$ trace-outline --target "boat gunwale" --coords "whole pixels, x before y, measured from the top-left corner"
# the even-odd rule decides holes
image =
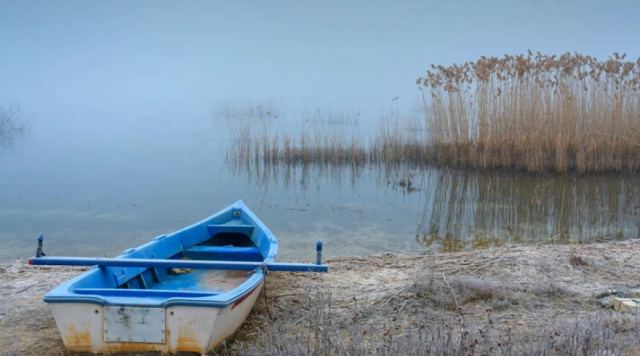
[[[229,306],[239,299],[252,292],[264,281],[265,273],[260,267],[251,273],[243,283],[226,292],[210,296],[194,297],[172,297],[159,299],[150,297],[106,296],[95,294],[82,294],[74,292],[75,283],[85,278],[89,278],[92,273],[101,273],[105,270],[100,267],[96,266],[59,285],[45,295],[44,301],[48,303],[87,303],[101,305],[110,305],[157,308],[164,308],[176,306],[217,307],[221,308]],[[267,254],[264,259],[265,263],[273,262],[277,254],[278,246],[277,238],[251,210],[246,206],[242,200],[238,200],[231,205],[197,222],[164,236],[171,236],[192,228],[206,224],[217,216],[236,210],[240,210],[249,217],[255,228],[262,230],[268,239],[269,246]],[[150,241],[133,249],[126,250],[116,258],[126,259],[128,254],[134,251],[158,242],[156,237]]]

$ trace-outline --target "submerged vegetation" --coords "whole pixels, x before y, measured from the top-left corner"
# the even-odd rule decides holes
[[[233,137],[237,143],[228,155],[235,162],[260,162],[266,165],[281,163],[288,164],[352,165],[408,163],[414,165],[436,165],[480,169],[505,169],[539,173],[637,172],[640,168],[640,59],[634,62],[625,60],[625,55],[615,54],[604,62],[593,57],[567,53],[559,57],[529,53],[525,55],[497,57],[482,57],[477,61],[447,67],[435,66],[416,82],[424,92],[423,119],[416,117],[401,118],[397,111],[383,117],[373,137],[365,140],[357,129],[359,121],[349,119],[349,115],[330,113],[324,117],[305,118],[302,128],[298,133],[288,127],[278,132],[261,114],[258,120],[243,120],[235,114]]]

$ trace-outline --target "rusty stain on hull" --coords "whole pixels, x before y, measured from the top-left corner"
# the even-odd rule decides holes
[[[156,352],[169,353],[184,352],[203,353],[220,347],[226,339],[233,336],[252,308],[257,295],[262,287],[261,283],[226,308],[218,309],[219,311],[207,317],[202,313],[187,308],[182,315],[183,309],[164,309],[165,317],[162,322],[164,323],[163,342],[154,343],[150,342],[120,341],[121,340],[106,341],[104,337],[104,311],[90,307],[91,317],[82,320],[89,323],[69,323],[63,336],[65,345],[69,351],[82,353],[137,352]]]
[[[65,345],[69,351],[78,352],[92,352],[91,332],[78,330],[73,324],[67,328],[66,338],[64,338]],[[122,343],[103,343],[102,348],[106,351],[110,352],[135,351],[164,351],[164,344],[132,343],[124,342]]]
[[[91,339],[91,335],[90,331],[78,330],[74,324],[72,324],[67,328],[66,337],[64,340],[65,345],[69,350],[76,351],[91,351],[92,345]]]
[[[164,352],[169,351],[169,347],[168,343],[157,344],[149,343],[125,342],[102,342],[100,346],[100,352]],[[76,352],[93,352],[92,345],[92,339],[90,331],[80,330],[73,324],[68,327],[64,340],[65,345],[69,351]],[[204,347],[196,337],[196,333],[190,328],[184,328],[178,331],[179,335],[175,351],[190,352],[204,352]],[[171,334],[167,328],[167,341]]]
[[[191,352],[203,352],[205,348],[197,337],[197,334],[189,327],[178,329],[177,348],[178,351]]]
[[[104,343],[103,348],[108,352],[138,352],[161,351],[165,351],[165,345],[163,344],[134,343],[128,342],[123,342],[121,343]]]

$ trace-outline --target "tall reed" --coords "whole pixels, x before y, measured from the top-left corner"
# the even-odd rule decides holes
[[[436,163],[463,167],[520,169],[532,172],[554,171],[561,173],[569,172],[636,171],[640,168],[640,59],[634,62],[625,60],[625,55],[615,54],[603,62],[589,56],[568,53],[558,56],[529,52],[525,55],[494,57],[482,57],[477,61],[446,67],[433,65],[424,77],[418,78],[417,84],[428,92],[426,104],[431,109],[425,120],[428,128],[427,149]]]
[[[276,123],[272,121],[268,122],[252,119],[248,121],[236,121],[232,129],[232,139],[236,142],[226,157],[237,163],[242,162],[248,163],[253,160],[257,164],[271,165],[281,163],[291,165],[303,164],[332,165],[343,165],[347,164],[360,165],[366,163],[368,159],[368,154],[365,143],[361,139],[358,131],[359,125],[358,118],[351,114],[327,113],[317,111],[303,121],[302,126],[297,130],[286,127],[277,127]]]
[[[398,108],[381,118],[378,132],[366,143],[355,128],[359,121],[349,114],[317,112],[305,121],[298,133],[288,128],[277,132],[264,120],[277,117],[261,107],[231,112],[253,118],[250,122],[238,120],[238,115],[229,115],[233,122],[244,122],[233,131],[233,136],[240,144],[231,151],[234,161],[293,164],[362,165],[367,163],[393,165],[408,163],[414,165],[432,164],[466,168],[523,170],[532,173],[637,172],[640,168],[640,59],[634,62],[625,60],[625,55],[615,54],[603,62],[593,57],[568,53],[560,56],[528,53],[523,55],[496,57],[482,57],[476,61],[447,67],[434,65],[416,83],[426,92],[424,104],[425,121],[418,120],[419,115],[401,119]]]

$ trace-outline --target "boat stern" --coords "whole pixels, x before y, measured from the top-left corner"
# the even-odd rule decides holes
[[[102,305],[90,303],[48,303],[52,312],[66,348],[73,352],[105,353],[110,352],[184,352],[207,353],[219,346],[238,329],[250,312],[259,294],[262,283],[243,298],[226,307],[218,307],[191,305],[177,305],[161,307]]]

